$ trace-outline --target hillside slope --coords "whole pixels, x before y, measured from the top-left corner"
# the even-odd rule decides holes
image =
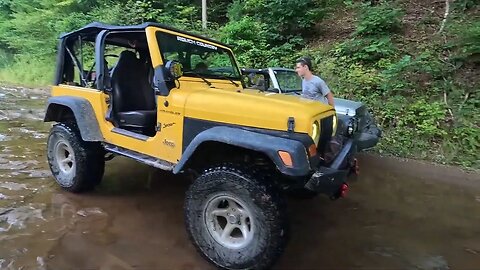
[[[385,136],[377,149],[381,152],[399,156],[423,159],[478,168],[480,164],[480,22],[480,6],[472,1],[457,1],[450,3],[445,21],[446,8],[445,1],[423,1],[401,0],[376,5],[352,3],[343,5],[331,13],[327,18],[316,25],[317,35],[301,53],[310,55],[316,60],[317,71],[330,85],[337,95],[366,102],[373,111],[385,132]]]

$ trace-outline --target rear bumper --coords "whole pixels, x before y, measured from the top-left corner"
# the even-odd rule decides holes
[[[350,172],[349,161],[353,156],[356,152],[356,146],[353,140],[349,139],[335,159],[329,167],[322,166],[318,167],[305,185],[304,188],[317,193],[322,193],[328,196],[333,197],[338,197],[342,189],[342,186],[347,182],[347,178]]]

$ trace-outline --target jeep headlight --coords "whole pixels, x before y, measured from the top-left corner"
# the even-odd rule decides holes
[[[336,115],[333,115],[332,131],[332,137],[336,135],[337,128],[338,124],[338,120]]]
[[[320,126],[318,121],[314,121],[314,123],[312,125],[312,131],[311,136],[315,144],[318,145],[318,144],[320,137]]]

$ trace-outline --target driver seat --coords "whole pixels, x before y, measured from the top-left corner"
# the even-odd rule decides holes
[[[112,108],[116,126],[126,130],[150,136],[155,135],[156,115],[156,109],[155,94],[148,79],[148,69],[145,63],[138,59],[134,52],[125,50],[119,55],[119,59],[111,74],[112,96],[113,101]]]

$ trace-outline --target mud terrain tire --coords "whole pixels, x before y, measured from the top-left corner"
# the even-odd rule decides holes
[[[104,151],[99,142],[87,142],[83,141],[75,124],[69,123],[60,123],[53,126],[48,137],[47,150],[47,156],[49,165],[56,182],[64,189],[71,192],[77,193],[91,190],[100,183],[104,173],[105,162],[104,157]]]
[[[264,269],[270,267],[283,252],[287,238],[287,223],[284,199],[277,190],[250,170],[233,165],[222,165],[205,170],[188,189],[185,200],[185,217],[186,227],[190,237],[199,252],[208,260],[218,267],[226,269]],[[227,237],[221,237],[226,231]],[[218,216],[211,213],[219,213]]]

